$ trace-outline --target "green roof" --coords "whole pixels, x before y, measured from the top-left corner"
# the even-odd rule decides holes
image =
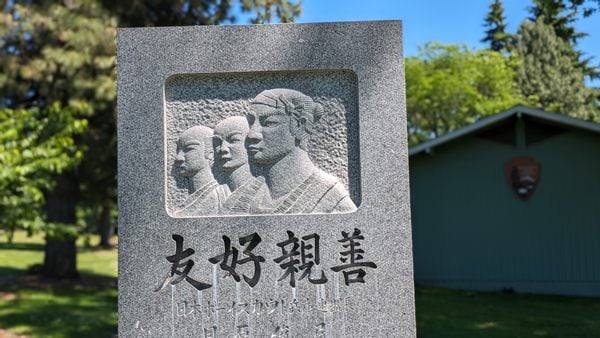
[[[541,110],[518,105],[492,116],[480,120],[467,126],[453,131],[440,137],[431,140],[414,146],[409,149],[409,156],[429,151],[438,146],[450,142],[454,140],[477,132],[501,123],[514,116],[520,117],[524,115],[528,116],[554,124],[600,133],[600,124],[579,119],[560,114],[548,112]]]

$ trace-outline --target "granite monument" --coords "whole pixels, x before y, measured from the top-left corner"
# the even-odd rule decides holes
[[[118,30],[118,70],[119,202],[119,335],[126,337],[415,337],[415,329],[404,85],[400,21],[208,27],[132,28]]]

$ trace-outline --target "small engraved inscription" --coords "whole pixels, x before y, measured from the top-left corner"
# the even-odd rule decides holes
[[[250,329],[248,325],[240,325],[238,326],[237,327],[237,336],[235,337],[244,338],[249,338],[250,336]]]
[[[289,330],[290,332],[289,326],[285,325],[281,326],[276,326],[271,336],[271,338],[285,338],[289,337]]]
[[[340,298],[332,298],[328,300],[321,298],[314,299],[308,296],[290,299],[278,298],[253,298],[251,294],[236,301],[225,300],[217,302],[210,300],[200,300],[191,297],[177,300],[173,307],[174,315],[180,320],[186,320],[202,325],[201,337],[214,337],[218,336],[237,337],[249,336],[254,337],[287,336],[289,327],[285,318],[299,318],[307,315],[312,316],[316,314],[321,318],[329,318],[334,315],[344,316],[346,314],[357,310],[353,305],[353,296],[347,296]],[[314,323],[311,329],[305,333],[311,336],[327,336],[327,321],[320,321]],[[229,323],[236,325],[225,329],[232,331],[224,336],[223,327],[219,325],[219,318],[222,322],[228,317],[236,320]],[[240,320],[247,317],[248,321]],[[267,324],[254,326],[259,323]],[[260,327],[259,331],[253,331]]]
[[[313,336],[320,338],[325,338],[326,336],[326,324],[324,323],[320,323],[315,326],[315,335]]]
[[[205,328],[204,329],[204,338],[217,338],[217,332],[218,328],[215,326],[211,326],[213,327]]]
[[[290,301],[283,299],[272,299],[274,298],[241,300],[239,303],[235,302],[228,302],[225,304],[217,304],[209,300],[202,304],[198,303],[196,299],[178,301],[176,305],[176,315],[179,317],[198,319],[202,314],[208,319],[215,318],[218,312],[219,316],[226,314],[233,316],[242,314],[262,316],[267,316],[279,314],[284,315],[290,314],[295,312],[302,313],[317,311],[324,313],[330,313],[347,312],[348,309],[352,309],[352,297],[343,297],[345,298],[327,300],[321,299],[311,303],[310,299],[304,298],[294,299]]]

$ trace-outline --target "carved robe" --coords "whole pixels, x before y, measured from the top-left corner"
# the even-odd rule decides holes
[[[209,215],[215,215],[219,212],[219,207],[226,198],[223,194],[222,190],[218,189],[219,185],[214,179],[212,181],[202,186],[187,198],[180,209],[175,212],[175,217],[191,217]]]
[[[223,204],[221,210],[222,214],[236,215],[245,214],[249,214],[250,206],[256,194],[265,183],[264,178],[262,177],[254,177],[246,182],[241,186],[230,194],[227,199]]]
[[[226,202],[227,209],[238,214],[295,214],[318,213],[338,213],[355,211],[356,208],[344,186],[335,177],[320,170],[316,169],[307,179],[274,205],[264,202],[269,200],[270,193],[263,177],[257,177],[235,191]]]

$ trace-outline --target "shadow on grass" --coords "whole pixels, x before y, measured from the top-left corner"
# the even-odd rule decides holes
[[[56,288],[69,288],[73,289],[82,288],[117,288],[118,282],[117,278],[100,275],[88,274],[82,274],[79,278],[67,279],[61,279],[49,278],[39,275],[31,274],[29,275],[22,275],[16,276],[0,277],[0,290],[11,291],[15,291],[21,289],[44,290],[50,290]]]
[[[85,254],[77,257],[81,278],[57,280],[27,273],[32,266],[38,266],[43,262],[44,244],[43,237],[38,235],[25,240],[25,233],[16,233],[15,244],[0,243],[0,265],[7,265],[0,267],[0,328],[34,337],[114,337],[117,331],[117,279],[115,275],[116,250],[93,247],[87,248],[78,247],[78,253]],[[0,329],[0,338],[7,332]]]
[[[117,331],[117,288],[87,287],[57,287],[41,290],[19,288],[14,291],[14,296],[4,300],[0,299],[0,327],[15,329],[20,333],[30,335],[34,337],[110,337],[115,335]]]
[[[25,270],[11,267],[0,267],[0,286],[2,286],[2,280],[8,278],[12,278],[23,275]]]
[[[117,247],[118,246],[107,247],[95,246],[92,246],[88,247],[77,247],[78,253],[89,252],[94,252],[111,251],[116,249]]]
[[[0,243],[0,250],[4,249],[17,250],[38,251],[44,251],[44,244],[32,243]]]
[[[597,337],[600,330],[600,298],[540,295],[514,293],[461,291],[421,286],[416,286],[416,304],[417,330],[419,337],[526,337]]]
[[[85,274],[75,279],[55,279],[34,275],[15,276],[0,278],[0,327],[35,337],[113,337],[117,331],[117,278],[98,275]]]
[[[6,249],[7,250],[16,250],[37,251],[44,252],[45,244],[41,243],[7,243],[3,242],[5,243],[0,243],[0,250]],[[110,247],[94,246],[78,246],[76,250],[80,253],[85,252],[95,252],[108,251],[115,250],[118,246],[114,245]]]

